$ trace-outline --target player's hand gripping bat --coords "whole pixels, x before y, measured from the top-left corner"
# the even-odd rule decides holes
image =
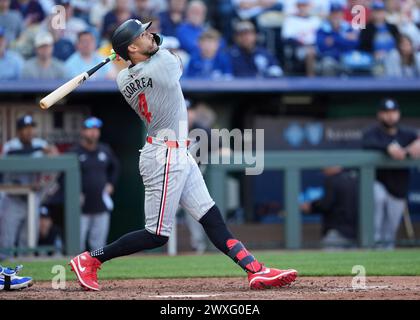
[[[97,71],[109,62],[114,60],[117,58],[117,54],[112,50],[110,55],[105,59],[101,62],[89,70],[78,75],[73,78],[49,94],[40,101],[40,107],[43,109],[48,109],[58,101],[67,95],[74,90],[79,86]]]

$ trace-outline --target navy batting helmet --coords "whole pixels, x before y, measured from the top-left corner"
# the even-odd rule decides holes
[[[152,22],[150,22],[143,24],[140,20],[136,19],[129,19],[120,25],[114,32],[111,40],[113,49],[119,56],[125,60],[129,60],[128,53],[128,47],[137,37],[151,26]],[[158,34],[152,33],[157,44],[157,45],[161,45],[162,39]]]

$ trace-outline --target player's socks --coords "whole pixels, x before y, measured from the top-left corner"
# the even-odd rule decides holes
[[[228,229],[217,206],[215,205],[199,220],[211,242],[222,252],[227,255],[246,271],[253,273],[258,272],[262,269],[262,265],[252,256],[240,241],[236,240],[232,234]]]
[[[153,234],[144,229],[129,233],[123,236],[114,242],[104,247],[90,252],[91,256],[96,258],[102,263],[117,257],[124,256],[136,253],[144,250],[153,249],[162,246],[167,243],[169,237],[158,235]]]
[[[263,265],[255,259],[255,257],[251,254],[249,252],[241,242],[235,239],[230,239],[227,241],[227,245],[229,248],[229,252],[226,254],[230,257],[240,266],[241,266],[244,271],[254,273],[261,271],[263,267]]]

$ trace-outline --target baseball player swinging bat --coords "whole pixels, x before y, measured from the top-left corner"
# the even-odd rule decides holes
[[[108,57],[98,64],[89,70],[78,75],[73,78],[49,94],[40,101],[40,107],[43,109],[47,109],[54,105],[58,101],[66,96],[78,87],[93,75],[97,71],[105,65],[111,61],[115,60],[117,58],[117,54],[112,50],[112,53]]]
[[[130,66],[120,71],[117,78],[118,87],[125,100],[145,124],[147,131],[146,141],[141,151],[139,162],[139,169],[145,189],[145,228],[124,235],[114,242],[101,248],[79,254],[70,261],[71,268],[83,288],[98,291],[97,271],[103,263],[116,258],[165,245],[169,238],[177,209],[180,205],[195,219],[202,225],[211,242],[245,271],[248,276],[249,288],[254,289],[263,289],[288,285],[295,281],[298,272],[293,269],[282,270],[266,267],[255,258],[246,248],[228,229],[218,208],[209,193],[200,170],[189,150],[187,126],[181,126],[188,123],[188,116],[180,82],[183,70],[181,61],[178,56],[160,47],[162,39],[160,35],[147,31],[152,22],[144,23],[131,18],[116,29],[111,39],[113,48],[120,57],[131,62]],[[169,132],[173,133],[171,138]]]

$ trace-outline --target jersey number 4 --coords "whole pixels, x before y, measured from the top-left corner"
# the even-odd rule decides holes
[[[150,111],[149,113],[147,101],[144,93],[140,93],[138,99],[139,97],[139,102],[138,109],[139,107],[139,112],[146,120],[148,124],[149,122],[150,124],[152,115]]]

